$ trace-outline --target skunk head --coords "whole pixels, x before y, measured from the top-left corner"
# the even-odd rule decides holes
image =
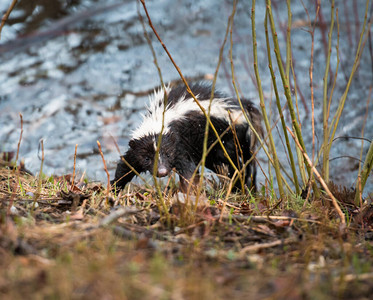
[[[134,154],[133,158],[137,160],[134,162],[134,165],[140,166],[141,171],[148,171],[152,174],[154,170],[154,166],[155,158],[159,135],[148,135],[142,137],[138,139],[133,139],[129,142],[130,150]],[[160,148],[159,153],[156,176],[159,177],[164,177],[170,174],[171,171],[174,166],[175,158],[176,155],[174,146],[176,141],[174,135],[172,133],[168,134],[162,135],[162,139]]]

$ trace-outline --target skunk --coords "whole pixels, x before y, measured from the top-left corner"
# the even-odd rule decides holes
[[[194,171],[202,158],[206,119],[204,114],[184,86],[166,87],[155,92],[150,99],[150,103],[139,127],[133,132],[128,151],[120,158],[115,174],[115,178],[112,182],[118,189],[122,189],[136,175],[128,165],[129,164],[139,173],[147,171],[152,173],[159,135],[162,133],[156,176],[161,177],[168,176],[173,168],[179,174],[181,190],[185,191]],[[227,96],[215,90],[211,106],[210,115],[211,121],[221,138],[222,143],[231,159],[239,170],[252,157],[257,140],[247,121],[247,117],[259,135],[262,135],[261,114],[251,101],[246,99],[240,99],[245,112],[246,118],[241,109],[238,100]],[[205,166],[217,174],[224,168],[228,170],[228,176],[232,177],[235,170],[226,157],[223,150],[210,126],[209,128],[207,146],[212,148],[206,157]],[[196,83],[189,87],[207,113],[210,101],[212,86],[202,83]],[[247,166],[245,172],[245,183],[249,189],[256,190],[256,170],[255,163],[253,159]],[[239,188],[240,184],[239,179],[235,184]],[[166,92],[167,104],[164,98]],[[198,182],[195,178],[194,184]]]

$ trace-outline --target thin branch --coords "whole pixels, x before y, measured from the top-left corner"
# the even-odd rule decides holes
[[[73,172],[71,185],[70,190],[72,191],[74,190],[75,174],[76,168],[76,164],[77,150],[78,144],[75,145],[74,159]]]
[[[107,175],[107,189],[106,194],[107,200],[109,199],[110,185],[110,177],[106,164],[103,153],[102,151],[100,142],[97,139],[97,143],[99,150],[100,155],[101,155],[104,167],[104,169]]]
[[[345,216],[339,206],[338,201],[334,196],[329,189],[327,185],[315,167],[306,153],[301,146],[299,142],[295,136],[289,128],[287,128],[289,132],[292,136],[296,144],[302,153],[304,157],[310,166],[312,170],[323,187],[332,200],[332,202],[341,220],[342,224],[346,224]]]
[[[11,12],[15,6],[17,2],[17,0],[13,0],[7,11],[2,18],[0,26],[0,41],[1,39],[1,33],[4,26]]]
[[[18,166],[18,162],[20,146],[23,134],[23,117],[21,113],[20,112],[20,116],[21,130],[20,135],[17,147],[16,160],[15,159],[16,166],[14,170],[16,176],[16,180],[12,195],[11,200],[8,206],[7,214],[9,217],[10,213],[10,210],[13,204],[13,202],[19,186],[19,175],[20,169]]]
[[[259,94],[260,101],[260,105],[266,128],[269,135],[269,140],[270,150],[273,157],[274,165],[280,196],[281,199],[284,199],[285,197],[279,162],[272,134],[270,129],[270,125],[265,108],[263,92],[258,68],[257,49],[256,35],[255,18],[255,5],[256,1],[252,0],[251,18],[252,24],[252,32],[253,46],[254,66],[255,74],[257,82]]]
[[[172,63],[179,74],[179,75],[186,87],[188,93],[189,93],[204,115],[209,123],[214,133],[217,138],[220,145],[223,151],[225,156],[231,165],[235,170],[238,170],[236,166],[231,159],[228,154],[221,140],[217,131],[210,118],[208,118],[208,114],[191,90],[184,76],[165,45],[159,35],[152,23],[150,16],[146,7],[145,0],[140,0],[144,8],[148,21],[149,25],[152,29],[158,40],[161,44]]]
[[[282,128],[284,133],[288,156],[290,160],[290,164],[293,175],[295,188],[296,188],[296,194],[300,194],[300,190],[299,186],[298,177],[296,172],[294,159],[290,144],[289,138],[286,129],[286,125],[280,101],[280,97],[278,91],[275,74],[274,74],[271,55],[270,48],[268,29],[268,14],[266,11],[265,22],[265,31],[267,50],[268,67],[270,71],[273,86],[275,94],[277,108],[280,116]]]

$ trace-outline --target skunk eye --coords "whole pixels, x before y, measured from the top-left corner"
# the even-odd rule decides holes
[[[170,154],[166,154],[167,158],[170,158]]]
[[[150,162],[150,158],[149,157],[145,157],[145,162]]]

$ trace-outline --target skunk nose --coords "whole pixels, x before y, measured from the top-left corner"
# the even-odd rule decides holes
[[[157,177],[164,177],[168,175],[168,172],[166,167],[162,165],[158,167]]]

